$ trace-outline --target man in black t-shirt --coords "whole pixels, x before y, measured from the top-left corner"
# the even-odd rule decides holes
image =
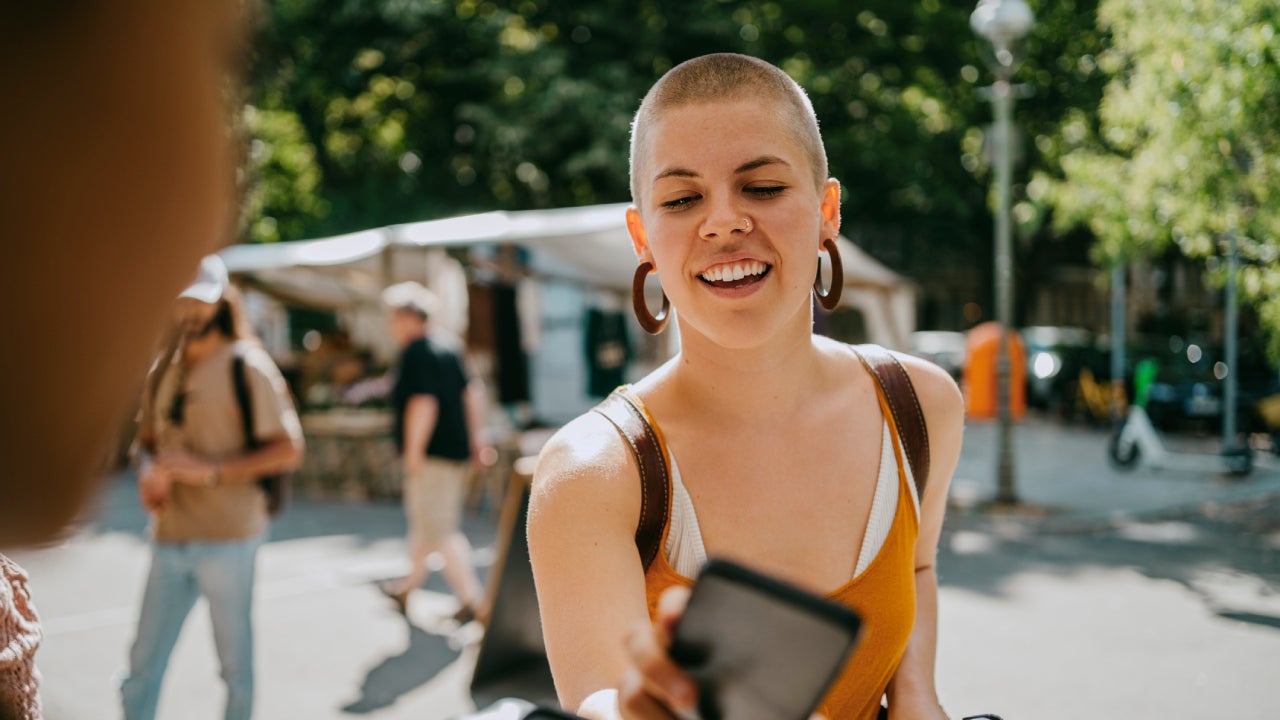
[[[426,562],[431,553],[440,552],[444,558],[443,575],[462,605],[455,618],[462,622],[475,618],[485,622],[488,613],[483,591],[471,562],[471,547],[460,529],[461,511],[472,466],[479,466],[493,451],[482,443],[484,388],[480,380],[470,380],[452,344],[428,335],[428,322],[437,305],[434,294],[416,282],[405,282],[387,288],[382,295],[392,335],[402,349],[393,390],[394,434],[404,470],[403,498],[409,529],[410,575],[381,585],[382,589],[405,612],[410,591],[423,583],[430,572]]]

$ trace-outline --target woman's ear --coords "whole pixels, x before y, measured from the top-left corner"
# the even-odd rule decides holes
[[[652,261],[645,230],[639,211],[636,207],[632,206],[626,209],[626,226],[633,244],[633,249],[639,261]]]
[[[838,236],[841,222],[840,211],[840,186],[838,180],[832,178],[824,183],[820,206],[823,219],[819,243],[826,239],[834,239]]]

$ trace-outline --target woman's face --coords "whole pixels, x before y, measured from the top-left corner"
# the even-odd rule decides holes
[[[416,338],[422,336],[425,330],[424,322],[420,316],[413,312],[401,309],[389,309],[386,315],[390,333],[397,344],[403,345]]]
[[[181,334],[188,337],[198,336],[210,323],[217,311],[219,305],[207,303],[188,297],[183,297],[174,302],[174,321]]]
[[[834,180],[817,189],[805,153],[775,108],[757,100],[732,100],[681,106],[664,112],[654,124],[640,163],[641,206],[629,215],[628,222],[640,261],[653,261],[667,295],[677,310],[683,334],[692,329],[724,347],[756,347],[792,323],[811,324],[809,298],[822,239],[835,237],[839,227],[839,189]]]

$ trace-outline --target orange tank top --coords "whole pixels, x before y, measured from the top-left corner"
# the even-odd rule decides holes
[[[853,609],[863,619],[862,634],[858,644],[819,706],[818,712],[830,720],[875,720],[888,685],[899,665],[914,626],[916,603],[914,562],[918,523],[913,487],[906,474],[901,440],[896,422],[882,389],[876,386],[882,413],[890,428],[899,485],[897,504],[892,525],[880,551],[862,572],[826,597]],[[675,585],[692,585],[692,580],[675,572],[663,552],[659,550],[646,572],[645,583],[650,617],[656,616],[657,600],[663,591]],[[659,428],[638,398],[628,392],[626,397],[641,409],[669,467],[669,453]],[[670,513],[662,529],[662,547],[665,543],[670,521]],[[669,476],[667,498],[671,496]]]

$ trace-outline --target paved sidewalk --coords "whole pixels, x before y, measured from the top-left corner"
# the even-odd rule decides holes
[[[481,631],[477,624],[459,628],[447,618],[457,607],[437,573],[413,598],[408,622],[374,586],[374,581],[402,574],[406,568],[402,553],[405,522],[399,505],[387,502],[354,504],[294,499],[260,553],[255,603],[257,683],[256,718],[437,720],[472,710],[466,689]],[[112,479],[94,521],[58,547],[11,553],[28,570],[47,636],[36,660],[44,676],[43,697],[47,720],[112,720],[121,716],[116,688],[133,634],[149,559],[143,513],[138,507],[131,476]],[[222,717],[223,698],[206,606],[202,600],[189,616],[167,672],[159,710],[160,720],[216,720]],[[494,522],[486,515],[466,518],[465,529],[478,549],[475,559],[483,575],[493,558]]]
[[[953,509],[943,541],[939,687],[957,712],[1003,711],[1012,719],[1079,718],[1070,709],[1089,715],[1138,718],[1178,716],[1179,707],[1216,707],[1214,698],[1232,697],[1246,716],[1266,702],[1267,657],[1280,657],[1280,633],[1266,618],[1280,617],[1276,579],[1250,569],[1262,560],[1232,561],[1220,538],[1183,525],[1164,523],[1110,533],[1133,522],[1186,515],[1212,504],[1240,504],[1280,494],[1280,463],[1267,456],[1247,479],[1141,469],[1123,474],[1108,466],[1105,433],[1028,420],[1015,430],[1018,491],[1031,509],[1002,514],[982,507],[994,495],[995,425],[971,422],[953,487]],[[260,557],[257,605],[258,718],[444,720],[473,709],[466,689],[479,638],[477,625],[458,628],[445,619],[455,607],[438,574],[415,597],[409,622],[394,612],[372,582],[401,573],[404,520],[398,504],[296,501],[277,524]],[[113,479],[92,522],[58,547],[12,553],[28,569],[48,635],[37,659],[45,677],[44,696],[48,720],[111,720],[120,717],[115,687],[132,635],[148,560],[143,516],[130,477]],[[217,720],[223,700],[206,612],[200,603],[191,615],[169,668],[159,720]],[[496,519],[486,514],[466,519],[482,572],[492,563]],[[1090,691],[1094,669],[1118,675],[1143,665],[1138,689],[1115,683]],[[1144,557],[1153,547],[1172,554],[1175,562]],[[1141,698],[1158,696],[1157,711],[1143,714]],[[1159,535],[1155,544],[1133,545],[1142,533]],[[1053,701],[1045,701],[1037,688],[1058,688]],[[1182,443],[1212,448],[1213,441],[1185,439]],[[1112,540],[1093,540],[1093,530],[1107,530]],[[1092,698],[1130,705],[1089,705]]]
[[[1253,473],[1243,477],[1170,469],[1154,469],[1144,464],[1126,472],[1112,467],[1107,457],[1109,434],[1106,430],[1078,427],[1067,427],[1032,416],[1014,426],[1014,460],[1017,495],[1028,507],[1007,512],[986,505],[996,495],[997,423],[990,421],[969,421],[961,456],[953,481],[950,497],[953,510],[949,517],[958,523],[968,517],[1010,516],[1044,532],[1078,532],[1105,528],[1132,519],[1152,519],[1202,511],[1208,506],[1243,503],[1280,493],[1280,459],[1267,453],[1256,453]],[[1220,445],[1216,438],[1177,436],[1165,438],[1170,451],[1216,454]]]

